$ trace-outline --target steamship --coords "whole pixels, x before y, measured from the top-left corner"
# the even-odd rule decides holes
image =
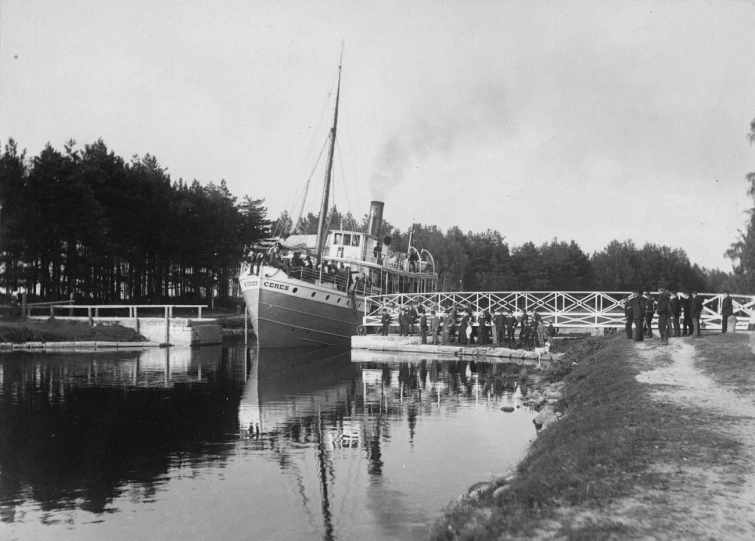
[[[341,77],[341,68],[339,64],[333,123],[329,135],[329,149],[317,235],[293,235],[266,246],[258,246],[242,264],[238,279],[259,347],[295,347],[349,345],[351,336],[360,332],[361,315],[375,307],[364,305],[372,295],[435,292],[437,284],[437,275],[431,253],[412,246],[411,233],[407,252],[392,251],[390,237],[380,238],[384,205],[382,201],[372,201],[366,231],[344,230],[330,230],[327,218],[337,127]]]
[[[410,246],[406,253],[393,251],[390,246],[390,236],[380,240],[380,227],[382,223],[383,202],[372,201],[367,232],[348,230],[332,230],[324,235],[322,252],[312,266],[292,266],[290,260],[294,253],[311,253],[319,243],[315,235],[294,235],[268,248],[281,255],[273,257],[273,262],[258,264],[253,259],[242,264],[239,282],[259,347],[292,347],[349,345],[351,336],[356,335],[366,309],[370,312],[374,307],[365,305],[370,295],[435,292],[438,278],[430,252]]]

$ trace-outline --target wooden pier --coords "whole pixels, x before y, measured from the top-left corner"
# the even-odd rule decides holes
[[[82,321],[94,325],[120,325],[134,330],[151,341],[166,345],[191,345],[218,344],[222,342],[221,328],[215,319],[201,317],[205,305],[75,305],[68,303],[38,303],[26,305],[25,316],[30,319],[44,320],[51,318],[58,320]],[[186,317],[174,317],[176,311],[193,313]]]

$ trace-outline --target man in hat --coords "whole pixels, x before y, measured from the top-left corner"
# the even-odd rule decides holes
[[[420,306],[419,311],[420,315],[419,326],[419,333],[421,341],[421,344],[427,344],[427,336],[428,326],[427,317],[424,308]]]
[[[670,315],[672,319],[673,325],[674,337],[680,337],[680,323],[681,307],[681,303],[676,290],[671,290],[670,300],[669,301]]]
[[[642,294],[642,290],[638,288],[634,293],[634,297],[631,301],[633,319],[635,328],[634,341],[643,341],[644,339],[643,325],[646,308],[646,299]]]
[[[387,308],[384,308],[381,318],[382,330],[382,336],[388,336],[389,327],[391,322],[391,317],[388,312]]]
[[[691,297],[688,291],[682,293],[682,298],[680,302],[682,310],[682,336],[688,336],[692,334],[691,306]]]
[[[625,323],[625,329],[628,340],[633,338],[632,333],[633,315],[633,311],[631,303],[632,296],[626,295],[623,300],[624,301]]]
[[[661,345],[668,345],[668,328],[669,306],[669,298],[667,290],[661,286],[657,302],[657,312],[659,317],[658,326],[661,341]]]
[[[729,291],[725,289],[724,293],[724,297],[721,303],[722,325],[722,333],[727,333],[728,323],[727,318],[733,314],[732,298],[729,295]]]
[[[430,330],[432,337],[432,344],[437,346],[438,342],[438,333],[440,322],[439,318],[434,310],[432,310],[430,320]]]
[[[703,309],[703,302],[702,298],[698,295],[696,291],[692,291],[690,305],[690,315],[692,320],[693,330],[693,336],[696,338],[701,336],[700,327],[700,319]]]
[[[652,328],[652,321],[654,316],[656,303],[649,291],[645,293],[646,300],[645,321],[646,327],[647,337],[651,338],[653,337]]]

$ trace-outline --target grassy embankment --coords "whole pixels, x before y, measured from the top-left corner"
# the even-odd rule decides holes
[[[749,334],[741,333],[737,334],[718,334],[707,336],[695,343],[697,354],[696,365],[715,381],[730,388],[734,391],[751,397],[755,389],[755,363],[753,359],[753,353],[749,347]]]
[[[74,321],[58,321],[54,320],[21,320],[0,322],[0,343],[51,342],[84,341],[137,342],[147,340],[131,329],[117,325],[99,325],[91,326],[86,323]]]
[[[651,386],[638,382],[635,376],[641,371],[671,364],[669,354],[660,353],[652,363],[641,357],[630,341],[618,335],[613,337],[590,339],[572,349],[562,362],[556,363],[544,375],[548,381],[563,378],[567,385],[556,410],[565,414],[561,420],[541,432],[505,487],[495,492],[488,490],[475,497],[462,497],[448,508],[443,519],[436,523],[431,532],[431,539],[561,538],[566,539],[647,538],[657,534],[653,526],[672,513],[683,513],[684,509],[674,509],[668,493],[676,490],[675,477],[679,466],[709,468],[711,464],[733,461],[742,453],[742,444],[716,431],[716,419],[699,410],[692,411],[671,402],[659,402],[651,397]],[[743,335],[709,336],[697,341],[703,368],[723,382],[734,383],[744,391],[755,389],[755,378],[749,346],[743,347]],[[614,509],[633,497],[650,513],[646,520],[629,519]],[[657,464],[672,465],[660,470]],[[725,348],[727,355],[720,355],[721,348]]]

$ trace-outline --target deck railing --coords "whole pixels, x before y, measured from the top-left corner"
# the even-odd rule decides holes
[[[531,317],[535,310],[546,322],[551,322],[556,327],[593,328],[619,328],[625,325],[624,297],[631,292],[597,292],[533,291],[527,292],[508,291],[504,292],[440,292],[429,294],[401,294],[369,296],[365,299],[363,325],[370,327],[381,326],[381,315],[383,308],[387,308],[396,325],[399,310],[403,307],[423,307],[428,315],[433,310],[442,315],[447,314],[456,305],[459,319],[469,310],[474,318],[484,310],[520,311],[525,308]],[[700,320],[701,328],[721,330],[721,302],[723,294],[699,293],[703,300],[703,310]],[[755,322],[755,295],[731,295],[734,313],[737,318],[737,329],[747,330],[749,322]],[[657,298],[657,293],[652,293],[653,298]]]

